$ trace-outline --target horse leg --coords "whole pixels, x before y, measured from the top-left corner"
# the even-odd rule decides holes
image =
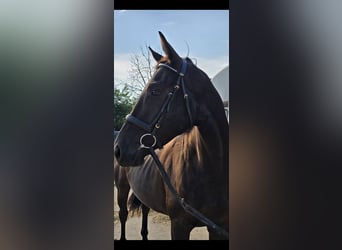
[[[118,195],[118,200],[117,198],[119,209],[120,207],[119,214],[120,221],[121,227],[121,235],[120,240],[126,240],[125,228],[128,215],[127,203],[129,191],[130,191],[130,187],[126,178],[123,177],[125,176],[121,176],[120,180],[117,185]]]
[[[193,228],[194,227],[190,225],[185,222],[184,221],[184,220],[175,219],[171,219],[171,239],[174,240],[189,240],[190,238],[190,233]]]
[[[207,229],[209,233],[209,240],[228,240],[228,238],[226,238],[220,235],[212,229],[209,227],[207,227]]]
[[[126,240],[125,227],[128,215],[127,204],[127,195],[126,198],[124,193],[120,199],[118,196],[118,204],[120,208],[119,215],[121,227],[121,235],[120,240]],[[128,196],[128,191],[127,194]]]
[[[141,235],[143,240],[148,240],[147,236],[148,234],[148,215],[150,208],[146,206],[143,203],[141,208],[142,210],[142,222]]]

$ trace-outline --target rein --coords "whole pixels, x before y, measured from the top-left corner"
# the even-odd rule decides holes
[[[184,82],[184,76],[186,72],[187,64],[186,60],[183,58],[181,72],[178,71],[167,64],[161,63],[159,65],[167,68],[178,74],[178,79],[176,84],[171,92],[169,92],[167,97],[160,111],[156,117],[151,124],[149,124],[137,118],[130,114],[126,118],[127,121],[148,132],[143,134],[140,139],[140,149],[147,149],[151,155],[156,164],[161,175],[164,181],[175,198],[178,201],[185,211],[189,213],[212,229],[222,236],[228,239],[229,237],[228,233],[222,228],[217,225],[194,208],[184,201],[184,198],[180,197],[173,186],[168,175],[165,170],[154,150],[153,147],[160,143],[155,136],[156,132],[160,127],[161,122],[167,112],[176,92],[180,88],[182,88],[186,107],[190,122],[191,128],[193,125],[193,121],[190,109],[189,101]],[[149,137],[153,138],[149,143],[144,142]],[[161,148],[159,144],[157,146]]]
[[[217,225],[194,208],[187,203],[185,202],[184,198],[180,197],[173,186],[163,166],[155,152],[152,147],[149,147],[149,152],[153,158],[164,181],[175,198],[178,201],[185,211],[189,213],[215,231],[222,236],[228,239],[229,238],[229,234],[222,228]]]

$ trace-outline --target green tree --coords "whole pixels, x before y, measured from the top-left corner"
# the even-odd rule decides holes
[[[126,86],[121,89],[115,88],[114,86],[114,129],[116,130],[120,130],[125,120],[126,115],[129,114],[132,109],[134,105],[136,100],[132,96]]]

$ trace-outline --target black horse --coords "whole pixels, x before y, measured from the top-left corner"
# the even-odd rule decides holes
[[[137,103],[121,129],[114,146],[115,156],[119,164],[125,169],[128,182],[134,193],[145,205],[156,211],[169,215],[171,222],[171,236],[173,240],[183,239],[188,240],[193,227],[207,226],[210,240],[219,239],[227,240],[229,236],[223,236],[215,230],[185,211],[178,201],[169,190],[149,154],[151,147],[155,150],[169,177],[172,184],[180,197],[183,197],[185,201],[219,226],[228,232],[229,209],[228,202],[229,159],[228,154],[229,128],[222,100],[206,73],[194,65],[189,58],[181,58],[167,41],[163,34],[159,32],[165,57],[150,49],[157,64],[156,71],[140,96]]]

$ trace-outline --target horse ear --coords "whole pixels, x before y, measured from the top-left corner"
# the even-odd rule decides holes
[[[154,59],[158,62],[161,60],[162,57],[163,56],[153,50],[151,47],[148,47],[151,52]]]
[[[170,61],[176,64],[176,65],[181,64],[182,59],[180,57],[177,53],[168,42],[163,34],[159,31],[159,33],[161,41],[162,48],[164,52],[167,56]]]

